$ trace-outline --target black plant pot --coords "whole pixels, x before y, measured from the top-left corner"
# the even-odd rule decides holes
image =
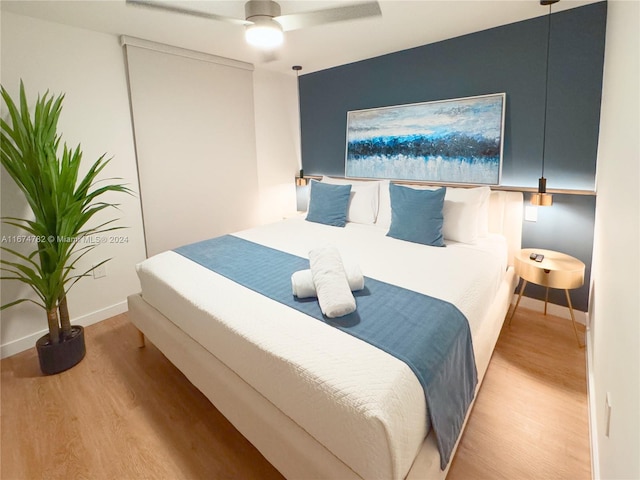
[[[56,374],[69,369],[77,364],[84,358],[86,351],[85,347],[84,330],[83,326],[72,326],[70,335],[65,338],[61,338],[60,342],[56,344],[50,342],[49,333],[37,340],[36,345],[41,371],[46,375]]]

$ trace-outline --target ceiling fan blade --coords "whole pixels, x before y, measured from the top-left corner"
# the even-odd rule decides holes
[[[266,50],[268,51],[263,51],[260,57],[261,64],[262,63],[268,63],[273,62],[279,60],[279,54],[277,51],[273,50]]]
[[[253,23],[242,19],[233,18],[193,9],[185,8],[174,3],[170,3],[165,1],[151,0],[126,0],[126,4],[131,5],[166,11],[174,13],[186,14],[203,18],[216,20],[239,25],[248,25]]]
[[[283,28],[284,31],[288,31],[303,28],[349,20],[369,17],[380,16],[381,12],[378,2],[368,2],[303,13],[282,15],[274,18]]]

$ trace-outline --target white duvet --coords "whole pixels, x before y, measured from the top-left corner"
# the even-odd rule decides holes
[[[403,478],[409,470],[426,434],[426,406],[422,387],[409,367],[393,356],[324,323],[245,288],[171,251],[151,257],[138,266],[143,298],[224,363],[363,478]],[[489,308],[506,267],[506,244],[501,236],[490,236],[473,245],[449,243],[446,248],[428,247],[386,237],[384,230],[377,227],[348,223],[345,228],[332,227],[294,219],[240,232],[236,236],[307,258],[310,249],[332,244],[339,249],[343,259],[358,263],[364,275],[391,283],[454,303],[468,318],[473,336]]]

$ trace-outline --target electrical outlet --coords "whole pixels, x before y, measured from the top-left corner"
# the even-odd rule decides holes
[[[525,212],[524,217],[525,221],[537,222],[538,212],[537,206],[533,206],[529,205],[525,207]]]
[[[611,418],[612,408],[610,394],[608,391],[606,394],[606,402],[605,406],[606,410],[605,416],[606,414],[606,419],[605,436],[608,438],[610,435],[610,428]]]
[[[106,265],[107,264],[102,264],[93,270],[92,272],[94,279],[102,278],[107,276]]]

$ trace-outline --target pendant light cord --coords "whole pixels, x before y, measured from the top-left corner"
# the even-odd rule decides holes
[[[298,65],[291,66],[296,73],[297,96],[298,106],[298,111],[299,117],[298,115],[299,125],[299,145],[300,143],[299,152],[299,162],[300,170],[299,174],[300,178],[304,178],[302,162],[302,146],[301,141],[302,143],[301,132],[302,129],[301,124],[301,112],[300,97],[299,74],[300,70],[302,70],[302,66]]]
[[[545,98],[544,102],[545,106],[544,110],[543,131],[543,141],[542,164],[542,173],[541,177],[544,178],[545,155],[546,151],[546,133],[547,121],[548,99],[549,68],[550,45],[551,31],[551,12],[552,4],[549,4],[548,25],[547,39],[546,52],[546,67],[545,90]]]

